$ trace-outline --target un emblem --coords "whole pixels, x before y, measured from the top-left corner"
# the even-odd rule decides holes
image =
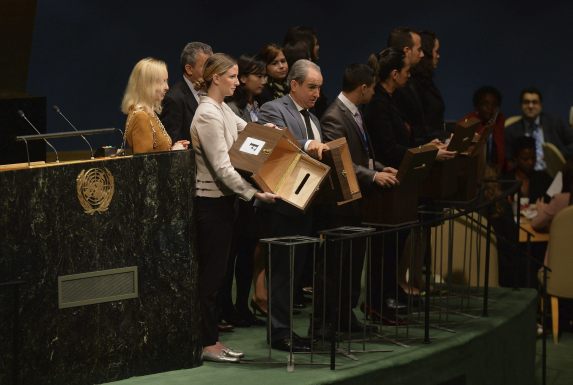
[[[78,200],[86,213],[92,215],[96,212],[105,212],[108,208],[114,193],[114,179],[110,171],[106,168],[93,168],[81,171],[76,180],[76,187]]]

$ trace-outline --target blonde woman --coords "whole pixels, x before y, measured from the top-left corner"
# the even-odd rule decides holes
[[[231,164],[228,154],[229,150],[238,137],[238,132],[243,130],[247,123],[236,115],[224,101],[224,98],[232,95],[239,84],[238,75],[238,67],[235,61],[227,55],[218,53],[213,55],[205,62],[203,76],[205,82],[204,89],[208,94],[201,97],[200,102],[191,124],[191,136],[196,162],[196,186],[195,209],[197,228],[197,252],[199,264],[199,294],[202,317],[202,329],[203,359],[218,362],[237,362],[244,356],[242,352],[228,348],[219,341],[217,324],[219,320],[216,302],[217,293],[223,284],[232,240],[235,215],[235,202],[237,197],[246,201],[255,198],[265,202],[273,202],[279,197],[273,194],[260,192],[241,177]]]
[[[143,153],[187,149],[190,141],[184,140],[179,141],[174,144],[157,115],[161,112],[161,103],[168,89],[168,75],[166,66],[163,61],[152,58],[146,58],[139,61],[132,70],[122,101],[121,110],[127,117],[125,132],[125,138],[134,153]]]

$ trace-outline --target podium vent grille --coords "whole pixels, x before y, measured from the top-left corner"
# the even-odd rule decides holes
[[[59,308],[66,308],[127,299],[138,297],[138,275],[137,266],[129,267],[62,276],[58,277],[58,300]]]

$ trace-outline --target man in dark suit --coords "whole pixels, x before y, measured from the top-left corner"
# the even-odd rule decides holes
[[[186,45],[181,54],[180,63],[183,74],[183,78],[170,88],[163,101],[163,107],[160,119],[174,143],[179,140],[191,140],[190,135],[190,128],[193,117],[199,102],[199,95],[197,90],[201,85],[203,73],[203,66],[208,57],[213,54],[212,48],[208,45],[200,42],[191,42]]]
[[[375,159],[374,151],[366,128],[363,121],[359,106],[369,103],[373,96],[376,78],[373,70],[366,64],[352,64],[345,69],[343,78],[342,91],[326,111],[321,120],[322,129],[325,141],[331,141],[342,137],[346,138],[362,194],[366,196],[375,186],[388,187],[397,184],[396,169],[389,167],[385,167]],[[351,304],[352,308],[356,307],[361,289],[361,280],[364,258],[364,243],[356,240],[353,244],[352,257],[352,265],[350,266],[348,255],[343,255],[343,260],[335,263],[327,263],[327,291],[318,297],[317,315],[321,312],[323,300],[327,303],[326,324],[340,324],[342,331],[346,331],[349,324],[351,331],[361,331],[363,326],[357,319],[352,310],[348,308],[348,296],[351,292]],[[348,225],[353,226],[358,226],[362,223],[361,206],[362,201],[360,200],[332,208],[333,217],[331,221],[331,227]],[[350,289],[347,275],[342,273],[342,283],[338,279],[340,262],[344,271],[352,270],[352,288]],[[340,254],[334,252],[333,259]],[[336,297],[340,291],[342,298]],[[338,290],[339,283],[342,288]]]
[[[330,141],[342,137],[346,138],[355,167],[355,171],[362,190],[367,192],[375,184],[385,187],[396,183],[395,169],[389,167],[385,169],[382,164],[374,160],[374,153],[359,107],[369,102],[374,94],[375,80],[375,72],[366,64],[352,64],[345,69],[342,91],[334,102],[329,107],[321,120],[322,130],[325,141]]]
[[[287,127],[296,139],[303,150],[321,160],[323,151],[329,148],[322,143],[322,136],[320,122],[308,109],[312,108],[318,98],[323,81],[319,66],[308,60],[304,59],[298,61],[292,66],[287,79],[290,89],[290,93],[278,99],[266,103],[260,108],[259,123],[272,123],[279,127]],[[292,342],[289,338],[290,334],[290,271],[288,250],[284,247],[273,247],[271,251],[271,303],[272,307],[270,344],[274,348],[287,351],[292,347],[293,351],[310,351],[310,346],[308,341],[294,334]],[[270,232],[269,236],[311,235],[313,227],[313,211],[312,207],[303,212],[294,208],[279,205],[278,207],[261,207]],[[294,277],[296,283],[300,278],[304,262],[309,251],[309,247],[299,246],[296,249]]]
[[[505,133],[506,158],[509,163],[510,167],[516,167],[513,161],[515,150],[515,144],[518,138],[525,136],[529,136],[534,138],[536,143],[536,154],[537,158],[535,166],[535,170],[544,170],[546,167],[543,157],[543,151],[542,146],[545,142],[554,144],[562,153],[566,159],[573,157],[573,128],[565,126],[560,119],[543,112],[542,99],[542,95],[540,91],[534,87],[530,87],[523,90],[520,95],[520,100],[522,112],[522,119],[506,128]]]

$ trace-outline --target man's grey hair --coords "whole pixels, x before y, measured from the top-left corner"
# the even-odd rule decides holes
[[[305,59],[298,59],[292,66],[287,77],[287,84],[291,85],[290,84],[292,80],[298,81],[296,83],[302,84],[306,78],[308,74],[309,69],[312,68],[321,73],[320,67],[312,61]]]
[[[212,48],[207,44],[200,42],[191,42],[186,45],[182,51],[180,59],[181,68],[184,73],[185,71],[185,67],[188,63],[193,67],[196,63],[197,57],[199,53],[204,53],[210,56],[213,52]]]

